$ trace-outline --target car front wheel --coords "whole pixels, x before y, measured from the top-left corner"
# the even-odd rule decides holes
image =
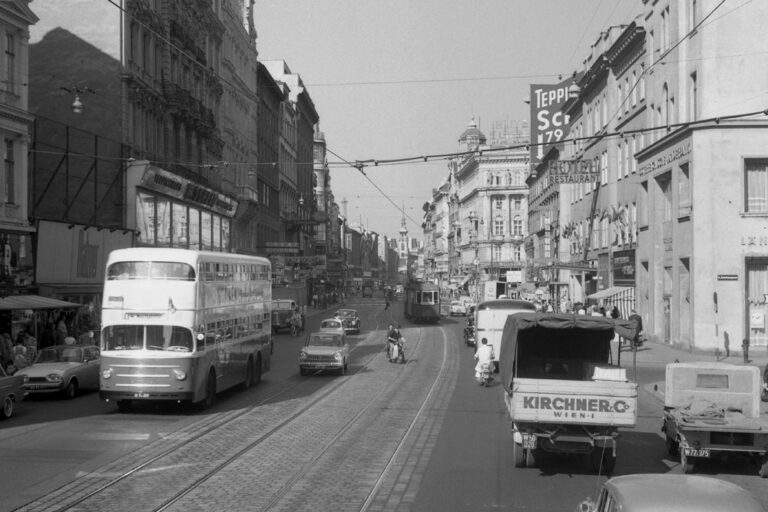
[[[9,419],[13,415],[14,407],[14,403],[13,399],[9,396],[5,396],[2,403],[2,419]]]
[[[72,399],[76,397],[78,389],[78,384],[76,380],[72,379],[64,390],[64,396],[68,399]]]

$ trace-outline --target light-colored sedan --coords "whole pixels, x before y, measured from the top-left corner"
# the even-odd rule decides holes
[[[346,341],[346,337],[339,333],[319,332],[315,332],[310,334],[306,342],[299,355],[299,362],[300,374],[304,376],[314,371],[327,370],[337,371],[339,375],[343,375],[347,369],[349,354],[349,346]]]
[[[327,319],[321,321],[319,332],[322,332],[340,334],[343,338],[345,344],[347,341],[346,330],[341,319],[339,318],[333,318]]]
[[[457,300],[453,300],[450,305],[450,316],[458,315],[463,316],[467,316],[467,308],[466,304]]]
[[[24,399],[27,395],[24,385],[27,378],[23,375],[18,374],[8,375],[0,364],[0,418],[5,419],[10,418],[13,414],[16,404]]]
[[[34,363],[30,366],[18,371],[17,374],[28,376],[28,380],[25,384],[26,390],[31,394],[44,394],[60,392],[67,398],[74,398],[80,389],[91,389],[98,390],[99,383],[100,352],[98,347],[93,345],[60,345],[40,350]]]
[[[668,511],[685,512],[718,512],[722,511],[737,512],[758,512],[764,510],[758,501],[748,492],[735,484],[716,478],[693,475],[666,474],[637,474],[614,477],[604,483],[596,503],[589,499],[581,503],[578,509],[583,512],[611,512],[615,511],[634,512]]]

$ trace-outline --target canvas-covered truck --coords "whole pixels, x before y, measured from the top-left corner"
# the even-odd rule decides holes
[[[666,366],[665,403],[662,430],[665,434],[667,450],[671,456],[679,456],[683,472],[690,473],[694,471],[696,462],[725,455],[741,454],[749,456],[758,464],[760,477],[768,478],[768,419],[760,415],[761,374],[757,367],[716,362],[691,362],[687,363],[671,363]]]
[[[546,453],[559,454],[584,454],[595,470],[601,473],[609,473],[615,465],[619,427],[634,427],[637,419],[637,384],[627,380],[626,369],[611,364],[611,343],[615,332],[628,336],[632,327],[628,322],[604,317],[550,313],[519,313],[508,316],[502,335],[500,359],[500,370],[506,408],[508,412],[514,441],[513,452],[515,467],[531,466]]]

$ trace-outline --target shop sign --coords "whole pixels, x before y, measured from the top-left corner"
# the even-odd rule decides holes
[[[653,156],[650,161],[639,166],[638,173],[642,175],[656,171],[670,165],[675,162],[686,157],[691,153],[692,147],[692,143],[690,140],[686,140],[658,154],[658,156]]]
[[[531,130],[530,161],[533,166],[539,163],[551,148],[561,143],[568,136],[570,119],[568,115],[563,112],[563,107],[569,98],[569,87],[573,80],[570,78],[558,84],[531,84],[530,89],[531,121]]]
[[[768,236],[741,236],[741,246],[768,246]]]
[[[594,183],[598,181],[600,169],[592,160],[555,160],[548,163],[548,171],[550,182],[554,184],[561,183]]]
[[[612,266],[613,276],[613,283],[617,286],[634,286],[635,284],[636,273],[635,262],[635,249],[630,250],[616,251],[613,254]]]
[[[717,276],[717,280],[720,281],[737,281],[738,279],[738,275],[736,274],[718,274]]]
[[[201,206],[227,217],[233,217],[237,209],[238,202],[225,195],[199,185],[165,170],[149,165],[143,174],[140,185],[144,187],[171,197]]]

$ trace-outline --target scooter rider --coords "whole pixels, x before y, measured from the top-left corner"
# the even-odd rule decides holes
[[[478,383],[482,383],[482,366],[486,363],[493,366],[494,352],[493,345],[488,345],[488,341],[487,338],[482,338],[481,344],[477,349],[474,356],[477,361],[475,368],[475,376]]]
[[[399,330],[389,323],[387,334],[387,354],[389,360],[391,357],[393,347],[397,342],[400,336]]]

